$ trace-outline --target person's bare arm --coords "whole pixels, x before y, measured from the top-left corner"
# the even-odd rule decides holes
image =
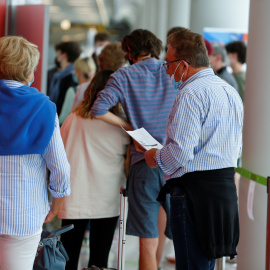
[[[133,130],[133,129],[130,123],[126,122],[126,121],[110,112],[105,113],[107,114],[96,116],[94,116],[95,118],[103,121],[109,124],[119,127],[121,126],[127,130]]]
[[[126,152],[125,159],[125,172],[127,177],[129,174],[130,165],[131,161],[130,151],[131,147],[131,144],[129,144]]]
[[[58,213],[61,207],[65,197],[58,198],[52,197],[52,204],[50,206],[50,210],[44,222],[44,223],[48,223],[52,221],[52,220]]]

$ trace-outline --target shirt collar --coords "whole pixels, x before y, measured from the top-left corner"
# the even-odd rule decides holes
[[[179,86],[179,90],[183,89],[186,85],[192,82],[197,79],[213,75],[215,75],[212,69],[213,68],[208,68],[204,69],[198,72],[186,80]]]
[[[18,88],[24,85],[25,84],[23,84],[20,82],[12,80],[2,80],[8,87],[13,88]]]
[[[136,64],[145,65],[143,64],[150,62],[148,63],[156,61],[158,59],[156,59],[152,57],[148,57],[148,58],[143,59],[136,63]]]

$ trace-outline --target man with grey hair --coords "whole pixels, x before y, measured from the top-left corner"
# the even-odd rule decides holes
[[[210,64],[212,67],[216,75],[223,79],[238,91],[238,85],[236,80],[233,75],[228,72],[227,69],[226,63],[227,55],[226,49],[223,46],[219,45],[215,45],[213,46],[214,52],[210,57]]]
[[[160,168],[164,173],[165,184],[162,188],[157,200],[162,201],[166,199],[166,194],[170,194],[171,209],[170,214],[171,228],[175,250],[177,270],[213,270],[215,265],[215,259],[225,256],[233,257],[237,255],[236,249],[239,239],[239,223],[236,188],[234,181],[234,169],[237,165],[237,160],[241,152],[242,143],[243,109],[242,101],[235,89],[223,80],[217,77],[209,66],[209,60],[203,36],[185,29],[170,35],[167,40],[168,48],[164,66],[166,71],[179,90],[173,104],[166,128],[167,137],[165,146],[161,149],[153,148],[145,152],[145,160],[150,168]]]

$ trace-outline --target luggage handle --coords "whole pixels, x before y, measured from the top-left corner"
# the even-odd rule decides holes
[[[122,186],[120,188],[120,195],[121,193],[124,197],[128,197],[128,190]]]

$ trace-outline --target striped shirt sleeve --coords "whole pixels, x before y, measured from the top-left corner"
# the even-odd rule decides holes
[[[107,113],[109,109],[116,105],[119,102],[121,102],[120,98],[121,100],[120,86],[115,78],[111,76],[111,77],[107,84],[106,83],[106,88],[100,92],[99,93],[95,102],[93,106],[92,107],[91,112],[94,116],[98,116],[103,115]]]
[[[68,162],[60,132],[58,116],[56,114],[55,124],[55,128],[51,139],[49,144],[46,149],[44,156],[47,166],[51,173],[50,178],[49,189],[53,197],[58,198],[70,195],[70,166]]]

